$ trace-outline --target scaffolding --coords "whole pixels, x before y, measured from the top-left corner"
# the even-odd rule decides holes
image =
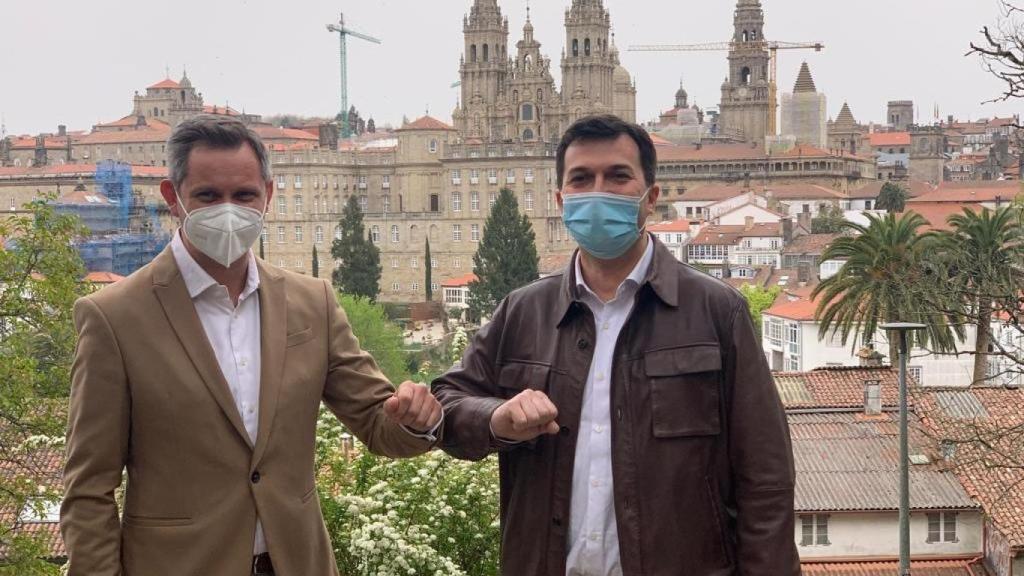
[[[73,200],[65,201],[59,199],[54,203],[57,212],[77,215],[89,230],[89,235],[78,242],[77,247],[87,270],[111,272],[124,276],[129,275],[151,261],[162,251],[169,241],[169,236],[160,226],[160,212],[157,206],[145,204],[141,194],[132,187],[132,165],[108,161],[103,161],[95,167],[95,193],[76,195]],[[84,192],[84,185],[75,190]]]

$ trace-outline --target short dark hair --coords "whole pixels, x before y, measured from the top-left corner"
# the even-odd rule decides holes
[[[623,120],[613,115],[595,115],[580,119],[571,125],[563,135],[557,150],[556,160],[557,182],[558,189],[562,189],[565,166],[565,157],[568,147],[578,141],[591,141],[614,140],[624,134],[629,136],[636,144],[639,150],[641,167],[643,172],[646,186],[654,185],[657,162],[656,151],[652,140],[647,132],[640,126]]]
[[[175,127],[167,142],[168,178],[178,189],[188,174],[188,161],[191,151],[197,146],[204,146],[216,149],[226,149],[233,150],[247,144],[251,147],[258,160],[262,177],[266,182],[271,180],[270,164],[267,149],[259,136],[241,121],[235,118],[216,115],[202,114],[183,121]]]

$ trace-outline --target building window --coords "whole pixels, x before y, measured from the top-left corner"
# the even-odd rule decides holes
[[[277,178],[277,189],[284,189],[286,185],[286,177],[283,175],[278,175]]]
[[[439,284],[435,282],[431,283],[431,292],[436,294],[439,290]]]
[[[791,372],[800,372],[800,358],[797,356],[792,356],[788,358],[787,366],[787,370]]]
[[[440,211],[439,200],[439,194],[430,194],[430,211],[435,213]]]
[[[453,169],[451,172],[452,184],[455,185],[461,185],[461,171],[457,169]]]
[[[460,224],[452,224],[452,240],[456,242],[461,242],[462,239],[461,226]]]
[[[294,211],[295,215],[301,215],[303,210],[303,199],[301,195],[296,195],[294,198]]]
[[[383,175],[382,178],[382,189],[389,189],[390,187],[390,175]]]
[[[470,174],[470,184],[478,184],[479,182],[479,171],[476,169],[471,169]]]
[[[438,268],[439,264],[439,262],[437,258],[432,257],[431,260],[430,264],[432,269],[434,269]]]
[[[382,203],[384,213],[390,212],[391,203],[390,200],[390,195],[382,195]]]
[[[497,184],[497,168],[489,168],[488,171],[488,182],[491,184]]]
[[[479,207],[480,201],[478,192],[470,192],[471,211],[475,212],[479,211]]]
[[[529,121],[533,121],[533,105],[529,103],[524,103],[521,107],[521,120],[529,122]]]
[[[285,233],[285,226],[277,226],[277,241],[279,244],[286,242]]]
[[[391,225],[391,243],[400,243],[400,234],[398,225]]]
[[[260,235],[261,242],[265,245],[268,241],[268,231],[266,227],[263,227],[261,231],[261,237]]]
[[[301,175],[295,175],[294,178],[294,188],[297,189],[302,189],[302,179]]]
[[[828,536],[828,523],[829,515],[815,514],[813,515],[800,515],[802,536],[800,546],[826,546],[831,545]]]
[[[957,521],[957,512],[927,513],[928,525],[928,533],[926,543],[933,543],[946,542],[953,543],[959,542],[956,535]]]
[[[479,224],[471,224],[471,242],[480,242],[480,231]]]
[[[924,385],[923,374],[923,366],[908,366],[907,373],[918,385],[922,386]]]
[[[278,215],[287,215],[287,197],[283,196],[279,196],[278,203]]]
[[[461,258],[459,257],[455,257],[454,259],[453,257],[452,265],[453,269],[461,269]]]
[[[451,207],[453,212],[461,212],[462,206],[461,202],[462,200],[461,192],[451,192]]]
[[[304,258],[302,257],[298,257],[295,262],[295,266],[297,270],[301,270],[304,269]]]
[[[316,244],[322,244],[324,239],[323,230],[323,226],[316,226],[315,231],[315,240]]]
[[[528,191],[524,193],[524,209],[527,211],[533,211],[534,205],[534,199],[532,191]]]
[[[296,243],[302,243],[303,239],[303,230],[302,226],[294,226],[294,237]]]
[[[431,154],[433,154],[437,152],[438,148],[438,141],[435,139],[431,139],[429,143],[428,149]]]
[[[365,195],[360,195],[358,198],[358,204],[359,208],[362,213],[366,213],[368,209],[368,197]]]
[[[396,282],[392,284],[392,291],[396,293],[401,291],[401,287],[400,283]]]
[[[496,193],[492,192],[490,193],[489,194],[489,208],[493,210],[494,204],[495,206],[497,196]]]
[[[413,282],[410,287],[411,291],[416,292],[420,289],[420,284],[417,282]]]
[[[371,228],[371,241],[375,244],[379,244],[380,240],[380,231],[379,226],[373,225]]]
[[[786,324],[787,330],[787,336],[788,350],[790,354],[797,356],[800,354],[800,323],[790,322]]]
[[[417,257],[413,257],[411,258],[410,259],[410,267],[413,269],[418,269],[418,259]]]
[[[391,257],[391,268],[394,269],[398,269],[399,267],[399,262],[398,258],[393,257],[392,259]]]

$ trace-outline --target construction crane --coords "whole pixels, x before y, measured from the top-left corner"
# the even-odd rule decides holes
[[[351,36],[381,45],[381,40],[352,30],[345,25],[344,14],[340,13],[338,24],[327,24],[328,32],[338,33],[340,41],[340,76],[341,98],[341,129],[343,138],[349,138],[351,134],[349,119],[348,87],[347,76],[347,36]]]
[[[777,93],[777,50],[803,50],[812,49],[816,52],[820,52],[826,46],[821,42],[790,42],[768,41],[760,43],[770,52],[769,81],[769,107],[768,129],[769,135],[776,135],[777,131],[776,123],[778,106]],[[628,48],[629,51],[644,52],[706,52],[729,51],[750,45],[733,42],[718,42],[712,43],[677,45],[633,45]]]

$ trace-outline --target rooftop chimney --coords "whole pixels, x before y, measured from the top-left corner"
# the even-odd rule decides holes
[[[745,219],[745,225],[744,229],[748,231],[753,229],[755,224],[753,216],[746,216]]]
[[[864,411],[866,415],[873,416],[882,415],[881,381],[876,379],[869,379],[864,382],[865,386],[864,397]]]
[[[800,260],[797,265],[797,278],[800,286],[806,286],[810,282],[811,268],[811,262],[807,260]]]
[[[808,233],[812,232],[811,212],[802,212],[797,215],[798,220],[798,224],[805,229]]]
[[[66,136],[67,134],[66,125],[58,125],[58,131],[57,136],[62,137]]]
[[[793,237],[793,221],[791,217],[788,216],[781,219],[783,238],[784,244],[788,244],[792,241]]]

